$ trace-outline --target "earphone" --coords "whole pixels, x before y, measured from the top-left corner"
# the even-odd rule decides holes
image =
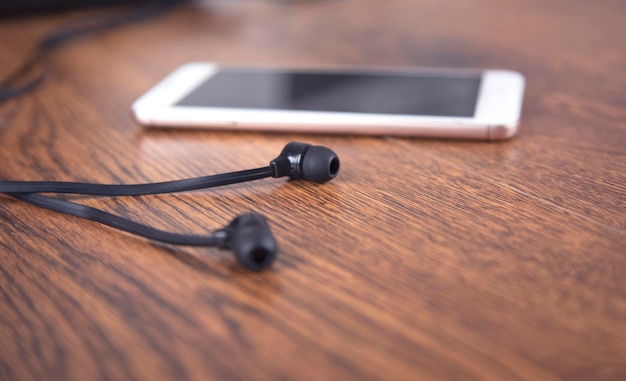
[[[46,209],[98,222],[111,227],[147,238],[170,244],[197,246],[216,246],[221,249],[232,249],[239,263],[248,269],[259,271],[268,267],[276,257],[277,245],[265,217],[256,213],[248,213],[237,217],[228,226],[214,231],[212,235],[204,236],[178,234],[162,231],[91,207],[36,194],[40,193],[66,193],[108,196],[130,196],[169,193],[210,188],[266,178],[288,177],[294,180],[305,180],[317,183],[324,183],[336,177],[340,167],[339,157],[329,148],[297,142],[289,142],[283,149],[279,155],[266,167],[182,180],[157,183],[126,185],[67,182],[19,181],[0,181],[0,192],[15,198]]]

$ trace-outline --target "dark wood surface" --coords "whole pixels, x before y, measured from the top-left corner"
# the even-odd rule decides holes
[[[338,152],[343,164],[339,178],[322,186],[274,179],[207,191],[134,198],[69,198],[168,230],[202,234],[223,226],[238,214],[252,209],[267,215],[281,249],[273,268],[260,274],[239,269],[230,253],[212,249],[164,246],[98,224],[54,213],[0,195],[0,380],[421,380],[625,380],[626,374],[626,9],[624,2],[487,0],[477,1],[349,0],[315,2],[218,1],[184,6],[158,18],[78,40],[51,54],[45,83],[37,92],[0,106],[0,178],[15,180],[61,180],[132,183],[178,179],[266,165],[290,139],[326,145]],[[144,130],[132,121],[129,104],[177,66],[190,61],[245,63],[505,68],[522,71],[528,80],[520,136],[502,143],[313,135]],[[0,20],[0,76],[17,66],[45,32],[90,12]]]

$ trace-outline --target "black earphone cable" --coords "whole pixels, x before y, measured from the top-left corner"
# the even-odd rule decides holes
[[[232,250],[238,262],[243,266],[254,271],[260,271],[271,265],[275,258],[278,249],[276,241],[265,218],[261,215],[253,212],[240,215],[223,228],[216,230],[210,235],[187,235],[172,233],[156,229],[112,214],[98,209],[66,201],[35,194],[11,194],[7,195],[39,207],[96,222],[130,233],[168,244],[190,246],[216,246],[221,249],[228,249]]]
[[[187,179],[156,183],[123,185],[117,184],[95,184],[76,182],[41,181],[37,182],[23,181],[0,181],[0,193],[63,193],[84,194],[104,196],[131,196],[179,192],[209,188],[245,182],[271,177],[274,173],[273,167],[266,167]]]
[[[34,194],[14,193],[6,193],[10,196],[20,200],[42,208],[93,221],[130,233],[158,241],[171,244],[193,246],[214,246],[218,244],[215,234],[211,236],[189,235],[172,233],[156,229],[112,214],[95,208],[82,205],[71,202]]]

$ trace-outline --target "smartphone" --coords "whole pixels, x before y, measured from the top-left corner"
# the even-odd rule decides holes
[[[519,73],[507,70],[381,69],[350,67],[320,69],[231,66],[224,66],[214,63],[190,63],[180,67],[133,103],[132,110],[137,121],[144,126],[215,128],[230,130],[253,130],[295,132],[414,136],[418,137],[501,140],[513,137],[518,129],[525,83],[524,77]]]

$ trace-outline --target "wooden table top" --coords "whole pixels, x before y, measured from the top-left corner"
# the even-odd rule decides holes
[[[171,231],[204,234],[223,226],[240,213],[254,210],[267,216],[281,250],[270,270],[256,274],[240,268],[228,251],[158,244],[96,223],[38,208],[0,195],[0,380],[422,380],[626,380],[626,6],[623,2],[487,0],[442,2],[434,0],[281,2],[224,0],[182,6],[158,17],[74,41],[49,55],[47,76],[38,91],[0,105],[0,178],[4,180],[51,180],[134,183],[180,179],[267,165],[287,142],[295,140],[331,147],[343,161],[340,175],[325,185],[271,179],[228,187],[170,195],[118,198],[71,196],[65,198]],[[527,87],[519,136],[509,141],[497,143],[402,138],[204,131],[144,130],[131,119],[130,103],[179,65],[192,61],[289,65],[351,65],[498,68],[517,70],[526,75]],[[83,11],[0,20],[0,77],[10,73],[48,30],[94,13]]]

